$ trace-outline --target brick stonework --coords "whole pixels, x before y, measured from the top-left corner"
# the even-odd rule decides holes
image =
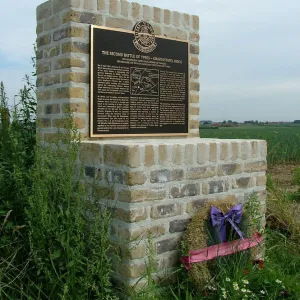
[[[37,7],[37,88],[38,116],[41,135],[45,141],[52,142],[57,137],[57,129],[64,127],[63,117],[68,107],[74,111],[74,119],[84,139],[79,155],[79,161],[84,164],[85,181],[96,181],[96,191],[93,195],[101,198],[104,204],[114,209],[114,218],[111,230],[111,239],[121,256],[115,267],[115,281],[130,286],[142,287],[145,283],[145,279],[140,280],[147,270],[147,238],[151,233],[155,254],[155,265],[159,272],[158,276],[172,271],[179,263],[179,251],[180,239],[194,213],[208,200],[214,199],[219,200],[230,199],[245,203],[253,192],[257,193],[263,205],[266,194],[266,165],[267,146],[265,141],[223,140],[199,139],[199,102],[200,98],[199,69],[199,17],[122,0],[50,0]],[[143,19],[149,21],[158,35],[188,40],[190,45],[190,137],[176,138],[89,139],[89,46],[90,40],[88,27],[92,24],[132,30],[134,24]]]
[[[172,38],[188,40],[190,45],[190,136],[199,137],[199,63],[199,17],[177,12],[120,0],[50,0],[38,6],[37,11],[37,88],[38,92],[37,99],[39,106],[38,117],[41,121],[41,134],[45,138],[57,132],[57,128],[64,123],[57,120],[62,118],[66,107],[70,107],[74,112],[74,116],[83,136],[89,139],[89,112],[86,108],[89,104],[89,65],[90,58],[89,53],[90,45],[89,28],[91,24],[129,30],[133,29],[135,23],[141,20],[146,20],[152,25],[156,34]],[[149,162],[151,166],[151,149],[149,149]]]
[[[148,143],[136,140],[102,141],[87,141],[83,142],[80,158],[85,167],[86,173],[86,180],[92,180],[96,177],[97,185],[102,188],[103,202],[116,209],[113,222],[112,239],[115,243],[119,243],[121,248],[121,261],[116,273],[116,280],[133,286],[144,275],[145,267],[147,235],[151,233],[156,254],[155,260],[160,271],[171,272],[178,263],[180,239],[194,213],[208,200],[234,200],[244,203],[253,192],[257,193],[262,205],[265,201],[266,191],[266,141],[194,139],[159,139]]]

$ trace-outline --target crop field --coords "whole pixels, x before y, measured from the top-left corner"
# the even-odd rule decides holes
[[[300,126],[250,126],[244,126],[227,128],[223,127],[216,129],[200,129],[200,134],[201,138],[209,138],[232,139],[262,139],[267,141],[268,145],[268,163],[271,165],[291,163],[300,163]]]

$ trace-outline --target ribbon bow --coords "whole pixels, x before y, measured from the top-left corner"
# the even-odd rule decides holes
[[[211,213],[210,211],[212,225],[213,227],[218,226],[219,228],[220,236],[222,244],[223,243],[227,241],[226,234],[226,221],[228,221],[232,226],[241,238],[242,239],[244,239],[242,231],[235,225],[241,222],[242,214],[242,204],[238,204],[231,209],[224,215],[220,210],[213,206],[211,208]]]

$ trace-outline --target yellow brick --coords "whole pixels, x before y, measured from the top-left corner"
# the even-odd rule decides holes
[[[37,74],[39,75],[43,73],[48,72],[51,70],[51,65],[48,63],[38,63],[37,66]]]
[[[133,26],[133,22],[131,20],[118,18],[110,17],[109,16],[106,20],[106,25],[107,27],[118,28],[129,30],[132,30]]]
[[[44,84],[43,77],[40,77],[36,79],[36,86],[39,87],[43,86]]]
[[[162,30],[161,25],[155,25],[155,24],[152,26],[154,31],[155,35],[162,35]]]
[[[114,217],[118,219],[123,221],[132,223],[137,222],[143,221],[143,220],[147,219],[147,212],[146,208],[140,208],[136,209],[126,210],[119,208],[118,207],[115,211]]]
[[[49,118],[41,118],[37,119],[37,121],[38,127],[43,128],[47,128],[51,127],[51,119]]]
[[[123,190],[119,192],[119,201],[124,202],[133,203],[146,201],[148,199],[149,195],[149,190],[131,190],[133,191],[127,190]]]
[[[199,70],[198,69],[194,69],[190,71],[190,78],[197,79],[198,79],[200,75],[199,74]]]
[[[193,164],[194,162],[194,145],[190,144],[191,145],[185,145],[185,164]]]
[[[71,112],[83,113],[87,113],[89,112],[89,108],[87,104],[82,102],[78,103],[72,103],[64,104],[63,107],[63,112],[65,113],[70,111]]]
[[[200,126],[199,121],[195,120],[191,120],[190,123],[190,129],[199,129],[199,124]]]
[[[94,7],[94,0],[84,0],[84,8],[90,10],[96,9],[96,7]]]
[[[125,0],[121,0],[121,15],[126,18],[128,18],[129,14],[129,10],[130,6],[129,2]]]
[[[85,90],[84,88],[74,87],[67,87],[63,88],[58,88],[54,90],[54,98],[58,99],[71,98],[85,98]]]
[[[147,5],[143,5],[143,20],[148,21],[150,21],[152,18],[152,9],[151,7]]]
[[[180,26],[181,23],[180,18],[181,18],[181,14],[179,12],[175,11],[173,13],[173,24],[176,26]]]
[[[70,68],[74,67],[83,68],[86,66],[86,62],[78,58],[61,58],[63,59],[58,59],[55,63],[55,69],[61,69]]]
[[[64,14],[62,20],[63,18],[63,24],[70,22],[83,23],[88,24],[103,25],[103,16],[101,15],[97,15],[93,13],[87,12],[71,11]]]
[[[265,160],[261,160],[261,161],[252,162],[248,163],[246,163],[244,167],[244,171],[248,173],[255,172],[265,172],[267,169],[267,162]]]
[[[98,200],[105,199],[113,200],[115,199],[115,195],[113,187],[109,187],[101,185],[94,185],[94,188],[95,196]]]
[[[194,65],[198,66],[199,64],[199,58],[194,56],[191,56],[191,57],[190,61],[192,65]]]
[[[109,11],[111,15],[116,15],[118,11],[118,6],[119,0],[110,0],[109,3]]]
[[[53,142],[57,141],[58,139],[58,134],[54,133],[44,133],[43,138],[44,141],[52,143]]]
[[[42,20],[51,16],[51,3],[47,1],[47,2],[44,3],[39,5],[37,8],[37,21],[38,21]]]
[[[195,30],[199,30],[199,16],[194,16],[196,15],[192,16],[193,24],[193,29]]]
[[[88,33],[86,29],[81,27],[71,26],[73,27],[69,27],[56,30],[53,34],[53,39],[54,41],[58,41],[65,38],[69,38],[73,37],[84,38],[86,37]]]
[[[36,109],[37,114],[41,114],[43,111],[43,105],[39,104],[37,104]]]
[[[216,162],[217,160],[217,144],[215,143],[211,143],[210,146],[210,151],[209,149],[210,156],[209,160],[212,162]]]
[[[181,214],[181,205],[177,203],[170,203],[172,204],[167,204],[156,206],[152,206],[150,215],[152,219],[160,219],[167,218],[179,215]]]
[[[110,165],[117,165],[117,166],[121,165],[128,166],[134,168],[139,167],[140,165],[140,148],[137,146],[133,146],[129,147],[117,145],[105,145],[104,148],[104,162]]]
[[[45,113],[48,114],[55,114],[60,113],[60,105],[58,104],[49,104],[45,106]]]
[[[169,161],[168,159],[167,146],[165,145],[159,145],[158,151],[159,153],[159,160],[161,164],[166,165],[167,165]]]
[[[189,169],[189,170],[187,174],[187,179],[200,179],[212,177],[216,175],[216,167],[214,166],[209,166],[205,167],[201,167],[193,168]]]
[[[190,94],[190,102],[193,103],[199,103],[199,95],[197,94]]]
[[[155,7],[153,8],[154,12],[154,21],[157,23],[161,23],[162,21],[162,9],[158,8],[159,7]]]
[[[81,129],[85,128],[86,124],[85,119],[81,118],[73,118],[73,119],[75,126],[79,129]]]
[[[60,74],[55,74],[57,75],[49,76],[45,76],[44,79],[44,84],[45,86],[52,85],[60,83]]]
[[[126,184],[132,186],[137,185],[141,185],[145,183],[146,179],[146,175],[142,172],[141,171],[135,172],[131,171],[126,174]]]
[[[262,146],[261,150],[261,154],[262,158],[266,158],[267,156],[267,143],[266,141],[262,141],[261,148]]]
[[[133,241],[144,239],[150,236],[153,238],[163,236],[166,232],[166,228],[162,225],[155,225],[148,227],[143,227],[137,226],[139,227],[133,227],[129,228],[124,226],[119,225],[114,228],[114,230],[118,237],[125,240]]]
[[[163,200],[166,196],[166,190],[164,189],[141,189],[137,190],[121,190],[119,193],[119,201],[129,203],[134,203],[148,201],[159,200]]]
[[[101,153],[102,145],[93,143],[82,143],[80,147],[79,154],[79,158],[82,163],[89,165],[98,165],[102,163]]]
[[[47,34],[47,35],[42,36],[38,38],[37,39],[37,47],[46,46],[44,45],[50,44],[51,40],[51,35]]]
[[[107,7],[106,0],[98,0],[98,10],[102,12],[106,12],[107,11]]]
[[[199,115],[200,111],[199,107],[190,107],[190,114],[193,115]]]
[[[54,123],[53,126],[57,128],[69,128],[69,120],[65,119],[56,119],[52,122]],[[81,118],[73,118],[73,123],[80,129],[85,128],[85,119]]]
[[[200,143],[202,144],[198,144],[198,150],[197,148],[198,156],[198,162],[199,164],[203,164],[207,162],[208,162],[210,153],[209,150],[209,146],[208,144]]]
[[[252,156],[253,158],[257,158],[259,156],[258,149],[259,151],[258,146],[258,141],[252,141],[251,144],[252,152]]]
[[[170,24],[171,16],[171,14],[169,10],[164,10],[164,23],[166,24]]]
[[[250,156],[251,158],[251,152],[250,143],[246,142],[242,142],[241,147],[240,158],[244,160],[247,160]]]
[[[41,23],[37,25],[36,28],[36,34],[38,35],[43,32],[44,28],[43,23]]]
[[[232,160],[237,160],[239,156],[239,144],[236,142],[234,142],[230,145],[232,145]]]
[[[63,54],[71,52],[87,54],[89,53],[89,45],[84,43],[78,42],[67,42],[62,45],[62,52]]]
[[[128,262],[128,263],[120,265],[119,269],[119,273],[124,276],[128,278],[138,278],[143,276],[147,274],[147,268],[146,263],[142,263]]]
[[[173,163],[177,165],[180,165],[182,163],[181,150],[181,145],[177,145],[173,146]]]
[[[80,83],[89,83],[89,74],[85,73],[76,72],[72,72],[70,73],[66,73],[62,74],[62,81],[63,83],[71,81],[73,82]]]
[[[128,152],[128,165],[131,167],[136,168],[134,167],[139,167],[141,162],[140,161],[140,148],[137,146],[131,146],[133,147],[129,147]]]
[[[190,85],[190,90],[193,91],[199,91],[200,90],[200,86],[199,82],[191,82]]]
[[[227,143],[221,143],[221,160],[228,160],[229,156],[229,144]]]
[[[60,53],[60,46],[57,46],[53,47],[48,51],[45,50],[44,53],[44,58],[51,58],[59,55]]]
[[[264,175],[260,176],[258,176],[257,179],[257,186],[265,186],[267,182],[267,177]]]
[[[189,136],[192,137],[200,137],[200,133],[199,129],[192,129],[191,131],[190,129]]]
[[[130,244],[126,244],[121,246],[121,256],[122,258],[137,259],[146,257],[147,253],[147,250],[145,244],[139,243],[135,245]]]
[[[50,100],[51,98],[51,91],[49,90],[45,90],[47,91],[39,92],[37,94],[37,98],[38,102],[40,100]]]
[[[199,47],[197,43],[197,45],[193,44],[190,44],[190,53],[193,54],[197,54],[197,56],[200,52],[200,47]]]
[[[185,13],[184,16],[184,27],[190,29],[190,15]]]
[[[145,166],[150,167],[148,166],[153,166],[155,164],[154,159],[154,147],[151,145],[146,145],[145,148]]]
[[[200,38],[200,37],[198,33],[190,33],[190,41],[197,42],[199,42]]]
[[[68,29],[68,37],[72,37],[85,38],[88,34],[87,30],[85,28],[79,27],[71,27],[69,28]]]
[[[169,27],[170,26],[165,26],[164,29],[164,33],[167,37],[182,40],[187,40],[187,33],[184,31],[177,28]]]
[[[132,17],[135,19],[140,19],[141,9],[141,5],[137,3],[132,3]]]
[[[69,1],[63,0],[52,0],[53,10],[53,12],[54,14],[62,11],[66,9],[71,7],[78,8],[80,7],[80,0],[67,0]]]

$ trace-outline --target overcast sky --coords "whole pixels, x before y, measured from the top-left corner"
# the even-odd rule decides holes
[[[201,51],[200,55],[201,113],[201,119],[223,120],[228,119],[241,121],[246,119],[271,120],[289,120],[300,119],[300,0],[163,0],[137,0],[136,2],[183,12],[199,15],[200,19],[200,45]],[[36,6],[45,1],[39,0],[12,0],[8,1],[0,0],[1,7],[0,14],[0,80],[4,81],[8,93],[11,99],[21,86],[24,75],[32,72],[30,61],[33,51],[33,45],[35,41],[35,18]]]

